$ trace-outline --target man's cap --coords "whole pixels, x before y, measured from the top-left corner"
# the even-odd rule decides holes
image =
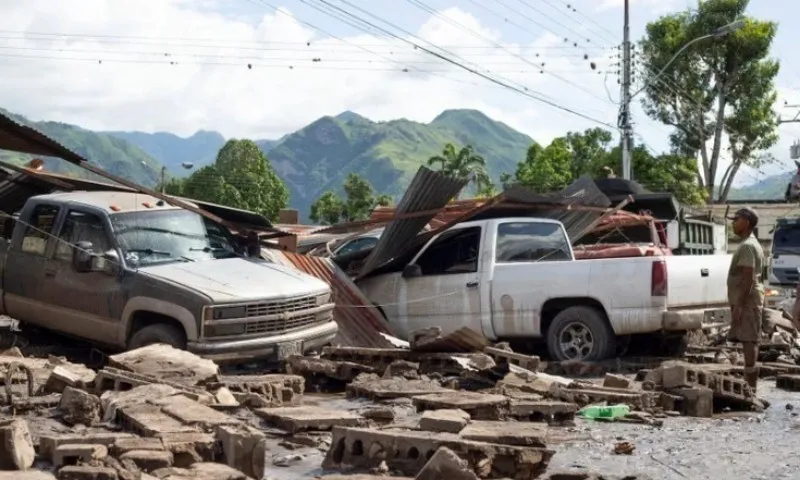
[[[747,219],[751,227],[755,227],[757,225],[759,218],[757,213],[752,208],[748,207],[744,207],[737,210],[733,216],[729,217],[730,220],[735,220],[738,218],[743,218]]]

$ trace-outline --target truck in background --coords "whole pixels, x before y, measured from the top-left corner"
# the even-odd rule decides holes
[[[577,260],[563,225],[552,219],[520,217],[470,221],[457,224],[431,238],[422,246],[394,260],[359,281],[358,285],[372,302],[380,306],[395,335],[407,339],[414,330],[438,325],[446,335],[466,326],[490,339],[513,341],[543,339],[553,359],[597,360],[614,356],[618,338],[639,334],[680,333],[701,327],[714,315],[727,309],[727,289],[725,280],[731,255],[671,255]]]

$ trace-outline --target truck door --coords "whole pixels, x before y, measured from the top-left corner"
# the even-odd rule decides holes
[[[5,295],[5,305],[9,315],[23,322],[46,327],[54,319],[50,314],[47,297],[44,290],[45,271],[47,262],[46,253],[55,244],[51,240],[52,232],[60,210],[58,206],[42,203],[33,207],[31,212],[23,211],[18,223],[19,227],[14,233],[11,246],[8,250],[4,275]]]
[[[478,226],[456,229],[452,229],[443,233],[426,248],[412,263],[420,266],[421,276],[409,278],[399,278],[395,286],[397,290],[398,311],[401,327],[406,327],[406,334],[418,329],[434,326],[439,326],[444,334],[453,332],[463,327],[468,327],[477,332],[482,332],[481,319],[481,275],[480,271],[483,228]]]
[[[44,290],[49,296],[48,302],[53,306],[53,318],[58,319],[58,325],[51,328],[71,334],[111,345],[117,340],[123,302],[123,295],[119,276],[112,276],[104,272],[76,272],[72,266],[73,251],[77,242],[86,241],[93,243],[92,251],[101,254],[115,248],[101,216],[74,208],[68,210],[59,230],[57,244],[47,262],[44,285]]]

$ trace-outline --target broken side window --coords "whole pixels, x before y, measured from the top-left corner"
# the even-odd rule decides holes
[[[68,212],[67,216],[61,229],[55,251],[55,258],[64,261],[70,261],[73,254],[73,249],[78,242],[87,241],[92,243],[92,251],[96,253],[104,253],[111,249],[112,245],[101,218],[95,215],[74,210]]]
[[[420,266],[423,276],[431,275],[457,274],[478,272],[481,232],[481,227],[470,227],[443,233],[421,256],[415,263]]]
[[[497,263],[510,262],[555,261],[572,260],[568,241],[560,224],[551,223],[520,222],[505,222],[498,226],[496,257]]]
[[[53,226],[59,212],[59,207],[41,204],[35,207],[30,217],[29,223],[26,228],[21,247],[22,252],[38,255],[44,255],[46,250],[47,242],[52,233]]]

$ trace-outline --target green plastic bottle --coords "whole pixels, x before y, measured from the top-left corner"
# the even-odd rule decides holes
[[[587,419],[612,419],[624,417],[629,414],[631,408],[627,405],[619,404],[618,405],[604,406],[587,406],[579,411],[580,416]]]

